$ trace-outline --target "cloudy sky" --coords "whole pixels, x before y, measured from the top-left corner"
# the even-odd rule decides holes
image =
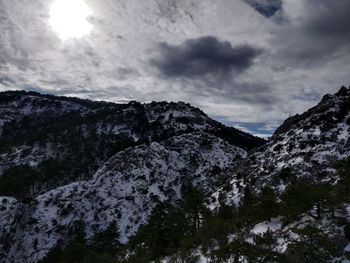
[[[135,100],[147,102],[152,100],[185,101],[199,107],[211,116],[227,124],[249,130],[257,134],[268,134],[288,116],[302,112],[319,101],[325,93],[335,92],[343,85],[350,86],[350,0],[0,0],[0,91],[18,89],[33,90],[46,93],[120,102]]]

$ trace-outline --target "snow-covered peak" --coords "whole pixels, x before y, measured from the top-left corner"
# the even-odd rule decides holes
[[[350,109],[349,100],[350,102],[350,88],[342,87],[337,93],[333,94],[329,94],[325,95],[319,104],[300,115],[298,114],[294,116],[287,119],[276,131],[274,135],[276,137],[281,134],[287,133],[287,132],[300,127],[304,129],[308,129],[315,125],[319,126],[324,129],[328,129],[335,125],[340,121],[342,121],[348,116],[346,116]]]
[[[267,187],[274,188],[278,192],[283,192],[290,183],[297,177],[308,177],[316,182],[338,180],[331,175],[334,171],[333,166],[336,161],[347,159],[350,157],[350,88],[343,87],[339,92],[333,95],[326,95],[319,104],[302,114],[289,118],[278,128],[272,138],[264,145],[253,152],[243,161],[238,165],[232,173],[232,180],[229,182],[231,191],[225,193],[228,203],[237,205],[241,199],[245,187],[249,187],[253,192],[259,192],[262,188]]]

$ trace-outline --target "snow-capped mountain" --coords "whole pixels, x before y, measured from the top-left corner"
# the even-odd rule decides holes
[[[124,105],[50,96],[24,92],[2,93],[3,131],[1,139],[1,165],[3,173],[0,180],[18,176],[10,167],[27,164],[30,168],[14,170],[23,175],[39,172],[35,186],[39,189],[29,201],[19,194],[17,199],[10,197],[0,197],[0,262],[38,262],[55,248],[64,248],[71,240],[77,231],[83,231],[89,239],[115,223],[119,231],[119,241],[127,246],[128,240],[138,232],[141,225],[147,225],[157,205],[166,201],[176,206],[184,199],[183,188],[189,186],[200,190],[204,195],[207,209],[213,210],[212,221],[208,221],[204,232],[206,245],[196,242],[189,246],[178,255],[169,255],[161,262],[198,262],[237,262],[267,262],[302,262],[303,252],[309,246],[316,251],[318,246],[313,243],[327,237],[327,247],[322,249],[322,256],[312,255],[327,262],[330,257],[336,263],[346,258],[344,250],[350,235],[346,229],[350,216],[348,202],[343,193],[347,192],[346,170],[334,170],[334,162],[350,158],[350,88],[343,87],[337,94],[325,96],[319,104],[302,114],[287,119],[267,142],[216,122],[199,110],[184,103],[168,103],[164,102],[144,104],[133,102]],[[56,187],[42,179],[42,172],[51,171],[48,161],[58,170],[67,172],[67,177],[59,179]],[[78,163],[72,168],[71,163],[63,162],[68,156]],[[85,175],[70,176],[78,171],[82,171]],[[305,186],[297,181],[306,178]],[[328,244],[335,244],[335,248],[331,251]],[[127,250],[126,254],[133,255],[133,250]],[[47,173],[45,178],[51,178],[53,174]],[[308,196],[308,191],[315,191],[312,196]],[[345,187],[337,186],[339,180]],[[30,100],[35,101],[35,106],[31,105]],[[184,257],[188,253],[191,259]]]
[[[145,223],[154,206],[161,201],[168,200],[175,203],[182,198],[180,189],[185,185],[197,186],[207,193],[212,192],[221,180],[220,174],[233,163],[246,157],[247,151],[262,144],[264,140],[223,125],[211,119],[200,110],[182,102],[177,103],[155,102],[144,104],[133,102],[126,104],[117,104],[51,96],[30,92],[6,92],[0,94],[2,119],[1,150],[2,191],[9,191],[6,185],[20,185],[9,194],[20,198],[20,202],[11,197],[2,197],[0,207],[1,217],[7,219],[1,222],[3,230],[0,238],[2,258],[7,262],[35,262],[47,254],[51,249],[60,244],[65,244],[72,238],[72,234],[79,224],[83,223],[86,233],[91,236],[109,226],[112,222],[116,222],[121,232],[120,240],[125,243],[129,236],[133,235],[140,224]],[[22,182],[22,177],[29,177],[22,184],[14,181]],[[21,199],[27,203],[22,205]]]
[[[29,179],[30,188],[24,189],[23,197],[33,197],[50,189],[78,180],[89,179],[108,158],[129,147],[166,139],[178,135],[199,131],[206,132],[223,139],[234,145],[246,150],[249,150],[264,143],[264,140],[223,125],[211,119],[200,110],[182,102],[170,103],[165,102],[144,104],[133,102],[126,104],[118,104],[44,95],[32,92],[5,92],[0,94],[0,174],[13,167],[26,166],[27,174],[33,173],[34,180]]]

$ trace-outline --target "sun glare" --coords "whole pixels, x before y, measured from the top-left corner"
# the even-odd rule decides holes
[[[61,40],[67,40],[73,38],[80,38],[90,33],[92,26],[87,20],[88,16],[92,14],[88,6],[84,0],[55,0],[52,4],[50,10],[50,15],[49,24],[57,34]]]

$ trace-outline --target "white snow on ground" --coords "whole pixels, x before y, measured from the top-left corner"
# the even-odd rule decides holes
[[[276,252],[280,253],[284,253],[287,249],[289,244],[294,240],[298,240],[300,236],[292,231],[296,228],[302,228],[309,224],[310,218],[306,217],[301,218],[300,220],[285,226],[283,226],[282,221],[282,217],[278,217],[270,220],[271,221],[266,221],[256,224],[249,232],[248,236],[246,236],[245,241],[251,244],[255,244],[254,237],[255,235],[262,236],[269,231],[276,238],[276,242],[271,244],[271,249]]]
[[[350,252],[350,242],[344,249],[345,252]]]
[[[212,260],[204,255],[203,254],[200,250],[193,250],[190,254],[196,258],[196,261],[193,263],[208,263],[212,262]],[[176,262],[178,263],[183,262],[182,260],[180,261],[178,260],[174,261],[174,258],[172,257],[168,257],[164,258],[159,262],[164,263],[171,263]],[[156,262],[151,262],[154,263]]]
[[[251,229],[251,233],[255,234],[256,235],[261,235],[267,232],[267,231],[271,231],[273,232],[281,229],[282,225],[282,223],[281,218],[275,218],[268,221],[267,221],[257,224]]]
[[[212,177],[211,172],[215,165],[222,169],[230,165],[237,157],[241,158],[245,151],[209,134],[201,133],[194,133],[173,137],[161,143],[154,142],[149,146],[143,145],[123,151],[108,160],[102,168],[97,172],[92,180],[73,183],[53,190],[37,197],[35,204],[25,214],[21,222],[25,228],[18,230],[6,261],[11,263],[24,262],[32,263],[41,258],[60,240],[66,241],[69,236],[69,231],[80,221],[84,222],[87,238],[99,231],[106,229],[113,221],[117,222],[121,236],[120,241],[124,243],[133,235],[141,224],[146,222],[148,217],[158,200],[167,200],[174,201],[181,198],[181,183],[188,177],[196,185],[205,191],[213,191],[219,175]],[[36,252],[33,246],[34,241],[42,249]]]
[[[210,261],[208,258],[201,254],[199,254],[199,258],[197,262],[195,263],[209,263]]]
[[[243,194],[241,190],[244,189],[245,185],[242,179],[233,178],[229,183],[231,190],[227,192],[223,187],[219,188],[219,189],[212,193],[210,200],[209,198],[210,203],[208,204],[208,208],[212,211],[218,210],[220,206],[219,199],[220,193],[224,193],[225,197],[225,201],[224,199],[225,204],[232,206],[238,207],[240,204]]]

